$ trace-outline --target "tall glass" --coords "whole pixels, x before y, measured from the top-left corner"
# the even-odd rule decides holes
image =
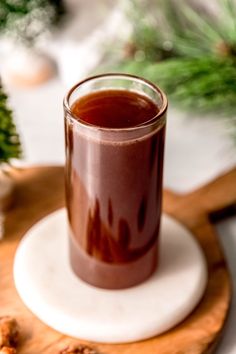
[[[70,90],[64,101],[65,123],[66,159],[66,198],[69,228],[69,247],[71,267],[76,275],[83,280],[95,286],[110,289],[119,289],[133,286],[142,282],[150,276],[156,268],[158,259],[158,241],[162,203],[162,190],[163,160],[167,103],[166,97],[162,91],[152,83],[138,77],[122,74],[107,74],[89,78],[79,83]],[[158,113],[153,117],[145,119],[143,123],[132,126],[118,128],[106,127],[89,123],[74,114],[72,107],[80,99],[91,93],[105,94],[109,90],[124,90],[134,94],[139,94],[153,102],[158,108]]]

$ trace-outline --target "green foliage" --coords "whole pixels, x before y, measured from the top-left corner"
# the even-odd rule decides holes
[[[58,23],[65,10],[63,4],[62,0],[0,0],[0,31],[4,34],[12,37],[19,41],[23,41],[25,44],[32,45],[38,37],[45,33],[49,29],[51,25]]]
[[[131,39],[139,51],[143,50],[146,59],[151,60],[165,59],[167,57],[195,57],[221,55],[221,49],[229,50],[230,54],[236,54],[236,5],[234,0],[219,0],[214,3],[219,5],[219,16],[211,14],[204,8],[196,8],[185,0],[179,2],[175,0],[148,0],[144,1],[130,0],[130,4],[128,17],[131,19],[133,27],[133,34]]]
[[[13,158],[21,158],[21,147],[19,137],[17,133],[16,128],[13,121],[12,112],[7,106],[7,97],[2,88],[0,83],[0,163],[5,162],[9,162]]]
[[[129,58],[124,57],[116,67],[117,71],[128,72],[146,77],[162,87],[167,93],[170,99],[182,107],[191,110],[195,109],[204,112],[217,112],[216,117],[221,114],[231,117],[231,121],[235,128],[236,102],[236,3],[232,0],[219,0],[214,3],[219,7],[214,15],[205,8],[197,8],[185,1],[165,0],[148,0],[144,1],[130,0],[129,17],[133,25],[133,33],[131,42],[136,51]]]
[[[227,113],[228,116],[236,115],[236,73],[235,62],[231,59],[224,60],[211,57],[196,58],[172,59],[163,61],[159,63],[143,61],[128,61],[115,69],[118,71],[127,72],[140,75],[158,84],[169,95],[170,99],[183,108],[190,110],[195,109],[202,112],[208,112],[217,111],[218,116]]]
[[[154,3],[146,2],[140,2],[140,0],[130,0],[128,4],[129,4],[127,9],[128,17],[132,23],[133,31],[131,40],[135,47],[138,53],[145,57],[146,60],[158,60],[163,59],[167,57],[172,56],[172,54],[165,42],[165,34],[161,31],[157,30],[158,25],[157,24],[160,19],[158,16],[158,10],[156,6],[155,7],[151,6]]]

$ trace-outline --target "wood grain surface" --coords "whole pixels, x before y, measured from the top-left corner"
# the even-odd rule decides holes
[[[208,263],[209,277],[206,292],[201,302],[188,318],[171,330],[162,335],[144,341],[128,344],[90,344],[103,354],[200,354],[212,353],[222,332],[229,308],[231,296],[231,286],[230,279],[223,253],[217,240],[217,236],[214,228],[209,222],[208,214],[231,203],[236,201],[236,169],[217,179],[211,183],[187,195],[177,195],[169,191],[164,191],[164,211],[177,219],[191,230],[203,249]],[[11,172],[16,184],[14,207],[6,214],[5,231],[5,238],[0,244],[0,316],[11,315],[17,319],[21,328],[21,337],[18,354],[57,353],[69,344],[86,342],[67,337],[51,329],[38,320],[23,304],[15,290],[12,273],[14,256],[18,243],[28,229],[36,222],[49,213],[64,206],[64,172],[62,167],[36,167],[24,169],[18,169]]]

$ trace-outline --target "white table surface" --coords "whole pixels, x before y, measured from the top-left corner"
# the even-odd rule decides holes
[[[164,181],[165,187],[171,188],[180,193],[185,193],[203,184],[236,164],[236,151],[227,135],[223,125],[217,120],[189,117],[170,107],[168,114],[168,119],[165,160],[165,176]],[[58,77],[43,85],[29,89],[19,89],[8,87],[11,98],[11,104],[15,111],[15,119],[22,138],[24,153],[24,164],[28,165],[37,164],[64,164],[64,141],[62,100],[67,90]],[[229,222],[222,222],[218,227],[220,238],[226,253],[234,283],[234,289],[236,293],[236,218],[232,218]],[[234,296],[230,314],[225,333],[220,345],[217,350],[217,354],[231,354],[236,353],[236,338],[234,334],[236,323],[236,297]]]

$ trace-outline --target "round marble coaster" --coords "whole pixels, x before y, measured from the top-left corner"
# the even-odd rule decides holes
[[[14,265],[14,273],[15,285],[22,300],[31,311],[46,324],[67,335],[93,341],[114,343],[135,341],[147,338],[161,333],[171,328],[181,321],[190,313],[200,300],[205,289],[207,278],[206,264],[202,252],[192,235],[180,224],[168,216],[163,215],[162,220],[160,263],[157,272],[142,284],[125,290],[106,290],[93,287],[78,279],[71,270],[68,261],[66,215],[65,210],[60,210],[43,219],[31,228],[21,242],[16,253]]]

